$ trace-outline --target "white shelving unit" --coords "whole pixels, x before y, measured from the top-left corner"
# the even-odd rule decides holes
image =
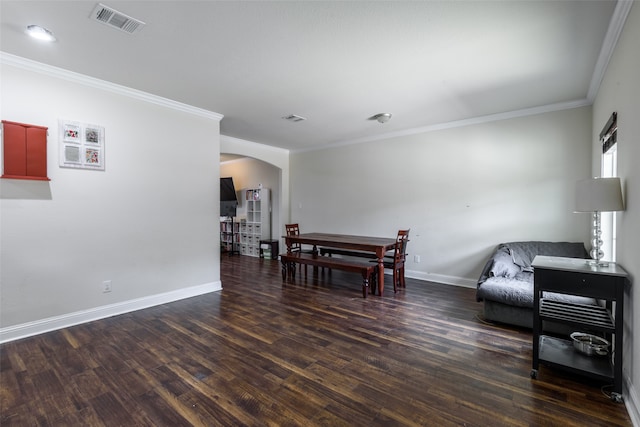
[[[241,219],[240,224],[240,254],[245,255],[258,257],[260,252],[260,241],[263,240],[271,239],[271,215],[270,190],[265,188],[259,189],[247,189],[243,190],[244,197],[246,205],[246,218]]]

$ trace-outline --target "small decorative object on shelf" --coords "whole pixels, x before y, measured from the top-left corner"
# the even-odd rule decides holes
[[[588,356],[604,356],[608,355],[610,343],[603,338],[591,334],[579,332],[574,332],[569,336],[573,341],[575,350]]]

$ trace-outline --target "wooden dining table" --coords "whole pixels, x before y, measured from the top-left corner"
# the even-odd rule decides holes
[[[318,246],[366,252],[370,252],[375,255],[378,265],[378,273],[377,275],[379,295],[383,295],[384,283],[384,269],[383,258],[387,252],[395,248],[396,241],[395,237],[391,238],[325,233],[311,232],[313,233],[303,233],[293,236],[284,236],[287,247],[287,252],[291,254],[291,243],[297,243],[309,245],[313,245],[313,253],[318,254]]]

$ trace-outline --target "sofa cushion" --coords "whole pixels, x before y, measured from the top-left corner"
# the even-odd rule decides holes
[[[514,262],[512,256],[506,251],[498,251],[494,256],[492,265],[489,274],[492,277],[504,277],[513,278],[522,271],[521,267]]]
[[[529,241],[530,242],[513,242],[500,244],[486,263],[478,281],[476,297],[478,301],[485,301],[485,315],[491,313],[491,309],[496,308],[496,320],[507,323],[530,327],[532,326],[533,289],[533,270],[531,264],[536,255],[557,256],[575,258],[587,258],[588,254],[582,243]],[[576,296],[543,292],[543,297],[555,300],[580,304],[597,304],[594,299]]]
[[[531,241],[527,242],[512,242],[499,244],[485,265],[477,284],[477,300],[481,301],[486,299],[505,303],[531,307],[533,303],[527,302],[533,300],[533,270],[531,263],[536,255],[558,256],[576,258],[587,258],[588,254],[582,242],[558,242]],[[515,288],[508,289],[511,282]]]
[[[531,308],[533,307],[533,288],[532,273],[524,272],[513,278],[501,277],[492,277],[488,279],[482,284],[478,290],[478,296],[483,299],[493,301],[512,306]],[[543,292],[543,298],[547,298],[558,301],[592,305],[596,304],[595,299],[571,295]]]
[[[533,307],[533,283],[520,277],[521,281],[515,278],[497,276],[491,277],[481,284],[477,291],[477,295],[479,299],[496,301],[504,304],[523,307]]]
[[[536,255],[555,256],[574,258],[586,258],[588,255],[584,247],[583,243],[565,242],[556,242],[531,241],[527,242],[514,242],[506,243],[499,245],[507,248],[513,259],[513,262],[517,265],[524,271],[533,271],[531,264]]]

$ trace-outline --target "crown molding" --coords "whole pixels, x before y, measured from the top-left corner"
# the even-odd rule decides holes
[[[69,81],[131,98],[209,119],[219,121],[225,116],[220,114],[175,101],[138,90],[81,74],[28,59],[0,51],[0,63],[44,75]]]
[[[598,92],[610,60],[630,10],[633,4],[634,0],[618,0],[606,34],[595,66],[587,96],[587,98],[593,103]]]
[[[220,139],[221,143],[228,143],[240,145],[244,145],[248,146],[257,145],[261,147],[261,149],[275,153],[282,154],[286,154],[290,152],[290,150],[284,148],[273,146],[258,142],[234,137],[227,135],[221,134]]]
[[[512,111],[481,116],[460,120],[435,124],[431,125],[392,132],[350,140],[337,142],[330,144],[291,151],[292,153],[323,150],[337,147],[370,142],[413,135],[417,134],[462,127],[535,115],[589,106],[593,103],[590,99],[584,99],[576,100]]]
[[[586,98],[570,101],[501,113],[442,123],[355,139],[335,142],[331,144],[300,149],[291,151],[292,153],[314,151],[337,147],[370,142],[454,128],[540,114],[582,107],[592,105],[598,92],[606,70],[634,1],[635,0],[618,0],[610,21],[592,76]]]

